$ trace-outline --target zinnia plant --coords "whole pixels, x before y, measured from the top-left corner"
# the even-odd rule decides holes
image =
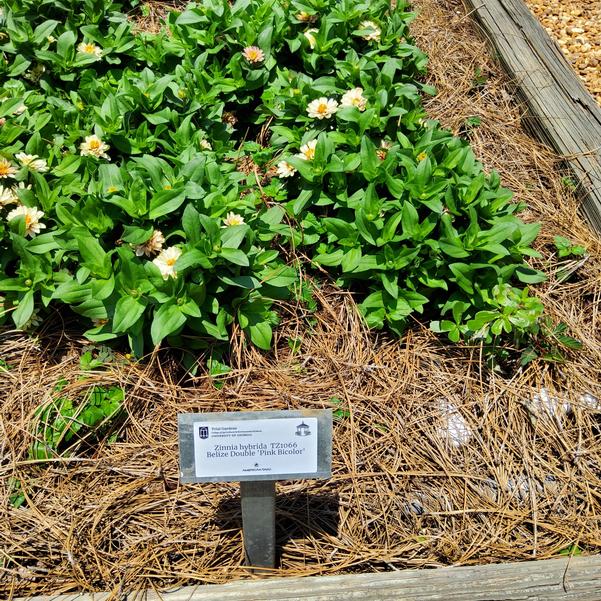
[[[204,1],[170,13],[158,34],[136,30],[128,15],[133,5],[123,1],[92,2],[3,2],[5,16],[0,71],[0,289],[5,309],[0,318],[22,329],[51,305],[64,305],[79,315],[87,338],[100,342],[123,338],[139,356],[164,340],[191,353],[227,345],[232,329],[242,330],[252,344],[269,350],[277,320],[276,303],[302,293],[301,271],[321,278],[325,270],[338,285],[353,290],[368,325],[400,333],[416,316],[453,340],[519,338],[536,331],[543,306],[526,288],[544,278],[526,263],[539,226],[523,223],[496,173],[486,174],[467,144],[426,117],[421,97],[434,91],[421,81],[427,57],[410,43],[407,2],[326,0],[316,9],[297,0]]]

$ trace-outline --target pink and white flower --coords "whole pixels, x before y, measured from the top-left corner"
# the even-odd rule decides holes
[[[265,60],[265,55],[262,49],[256,46],[249,46],[245,47],[242,53],[243,57],[251,64],[257,64]]]
[[[136,256],[141,256],[146,255],[148,258],[154,254],[159,253],[162,249],[165,239],[161,231],[157,230],[154,230],[150,238],[144,243],[136,246],[135,251]]]

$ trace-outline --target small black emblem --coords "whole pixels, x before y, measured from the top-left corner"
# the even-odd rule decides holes
[[[298,436],[307,436],[311,434],[310,430],[308,425],[304,423],[304,421],[296,427],[296,432],[294,433]]]
[[[206,426],[200,426],[199,429],[199,435],[200,439],[207,439],[209,436],[209,428]]]

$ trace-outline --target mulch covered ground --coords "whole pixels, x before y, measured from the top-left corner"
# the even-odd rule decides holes
[[[415,0],[421,15],[413,27],[417,42],[432,57],[429,78],[440,94],[428,102],[429,114],[460,135],[467,136],[488,169],[498,169],[504,181],[528,207],[522,217],[543,223],[537,246],[544,256],[535,263],[551,276],[537,290],[554,322],[564,321],[583,344],[582,351],[568,351],[562,364],[535,362],[518,371],[497,373],[483,365],[480,347],[447,346],[417,324],[402,340],[366,332],[348,294],[325,288],[318,292],[319,310],[311,317],[296,306],[285,306],[275,351],[264,355],[235,341],[230,372],[220,390],[205,376],[187,380],[166,352],[138,364],[122,363],[79,379],[80,340],[48,323],[36,339],[11,331],[0,335],[0,357],[11,368],[0,375],[0,597],[9,599],[15,596],[81,590],[110,590],[116,598],[131,589],[174,586],[185,583],[217,583],[251,576],[245,568],[237,484],[179,485],[176,417],[178,412],[313,408],[336,408],[332,479],[278,483],[278,544],[281,551],[279,576],[292,576],[359,572],[545,558],[564,553],[601,550],[601,384],[601,239],[583,223],[557,158],[527,136],[521,128],[522,108],[457,0]],[[37,425],[36,408],[52,399],[52,386],[65,378],[70,384],[61,392],[80,399],[95,384],[119,384],[126,389],[126,418],[114,442],[106,441],[68,457],[43,462],[27,458]],[[553,235],[562,235],[588,248],[585,258],[559,260],[552,242]],[[8,500],[17,490],[26,501],[17,509]],[[563,283],[556,274],[567,268],[574,273]],[[298,352],[287,343],[292,338],[301,340]]]

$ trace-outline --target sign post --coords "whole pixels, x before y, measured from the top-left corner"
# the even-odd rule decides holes
[[[240,481],[244,544],[248,566],[275,568],[275,480],[327,478],[331,476],[332,426],[332,410],[322,410],[233,412],[186,414],[178,415],[180,452],[180,481],[184,483]]]
[[[275,567],[276,546],[275,541],[275,481],[240,481],[242,517],[244,541],[247,565],[270,568]]]

